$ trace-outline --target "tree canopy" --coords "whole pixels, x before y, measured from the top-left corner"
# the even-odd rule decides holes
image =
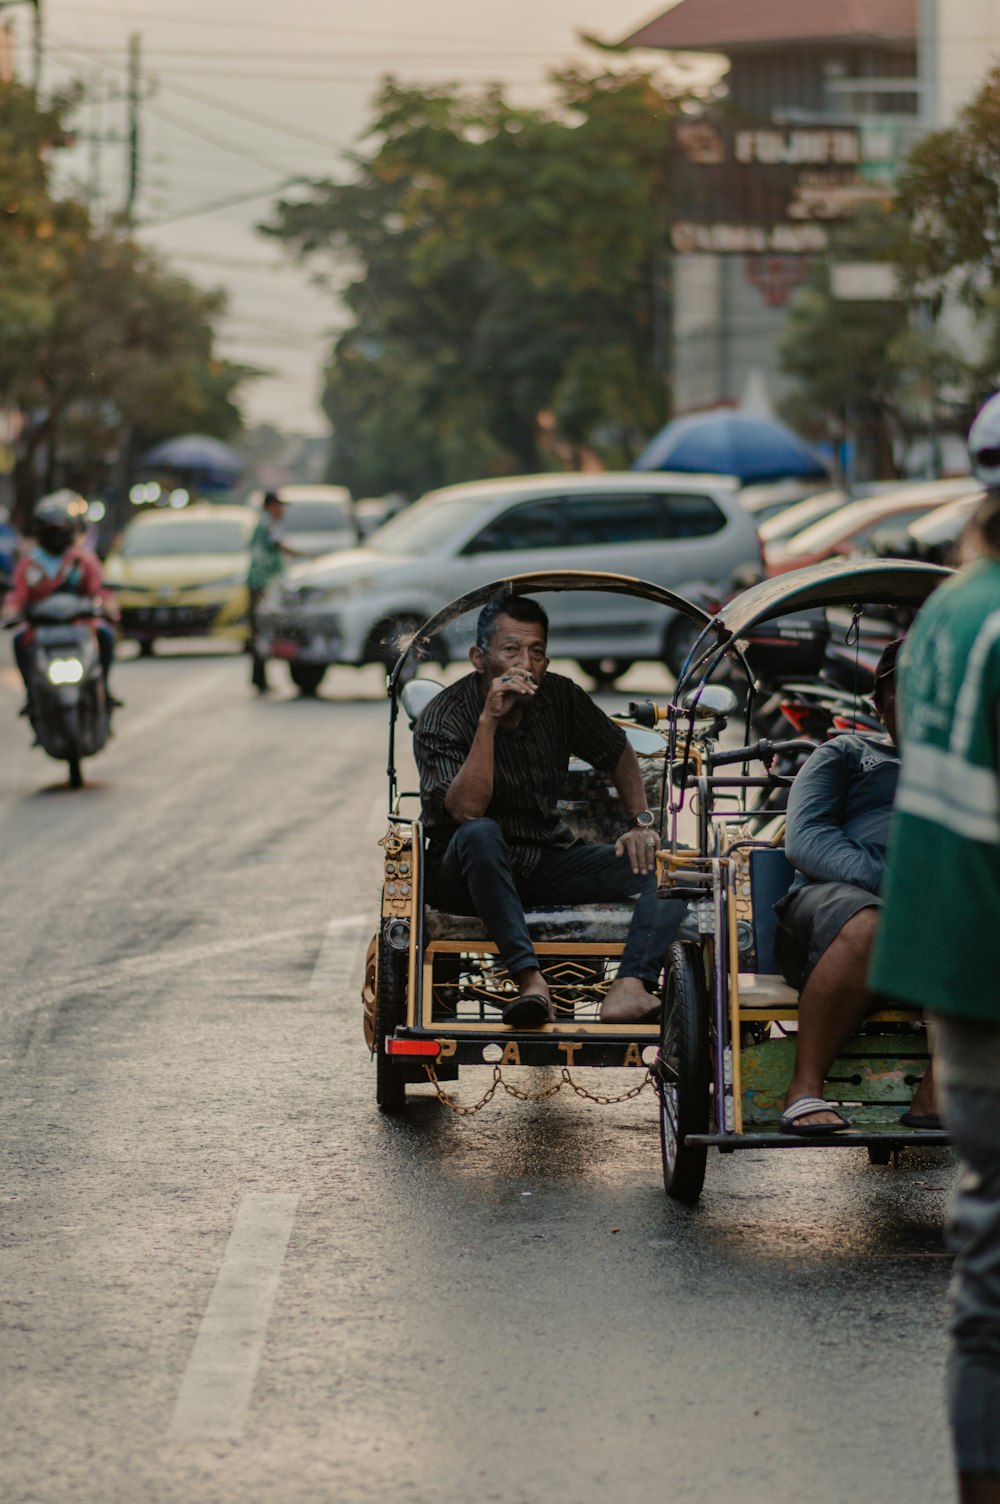
[[[864,479],[893,473],[893,445],[929,440],[932,456],[939,426],[964,433],[983,396],[995,388],[1000,374],[1000,68],[995,68],[952,127],[925,135],[912,147],[900,174],[892,212],[874,212],[840,228],[832,258],[888,263],[896,272],[897,295],[882,301],[853,302],[832,296],[829,264],[819,264],[809,285],[796,296],[781,345],[783,368],[798,380],[796,392],[782,407],[789,420],[833,438],[851,437],[857,443],[859,475]],[[976,328],[967,338],[942,311],[957,297],[974,312]]]
[[[213,323],[225,304],[221,293],[204,292],[169,272],[120,226],[97,227],[80,201],[54,194],[51,179],[51,155],[71,140],[66,122],[76,100],[67,93],[40,107],[31,91],[15,83],[0,83],[0,328],[0,405],[19,411],[16,492],[24,514],[38,489],[62,482],[86,489],[108,485],[115,451],[124,443],[137,447],[191,427],[226,437],[241,426],[236,391],[249,372],[216,356]]]
[[[576,462],[589,450],[614,463],[627,463],[667,412],[665,340],[669,293],[664,245],[669,199],[669,143],[681,101],[645,72],[586,74],[571,69],[555,76],[553,104],[545,109],[514,108],[496,87],[479,93],[384,84],[363,152],[345,181],[316,183],[306,201],[279,203],[263,232],[276,236],[324,277],[349,311],[350,322],[333,347],[325,378],[324,404],[333,428],[333,472],[359,494],[399,488],[414,493],[432,484]]]
[[[925,135],[912,150],[899,182],[898,202],[909,232],[896,255],[907,289],[928,297],[956,291],[969,306],[980,310],[992,294],[1000,291],[1000,65],[993,67],[981,89],[960,114],[952,127]]]

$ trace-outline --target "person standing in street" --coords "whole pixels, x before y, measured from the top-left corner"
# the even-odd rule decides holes
[[[968,563],[934,593],[921,612],[900,655],[897,685],[901,770],[889,843],[883,908],[869,978],[872,991],[926,1009],[932,1018],[935,1066],[945,1121],[961,1158],[963,1171],[951,1212],[951,1236],[958,1255],[952,1291],[948,1402],[962,1504],[1000,1504],[1000,400],[998,393],[984,406],[969,432],[971,465],[988,489],[973,517]]]
[[[261,600],[269,584],[284,572],[285,565],[284,556],[289,551],[283,543],[281,529],[285,506],[275,492],[267,492],[264,497],[261,516],[251,539],[250,561],[247,579],[248,601],[248,643],[252,658],[252,684],[259,694],[267,693],[266,659],[259,654],[257,643],[257,614]]]

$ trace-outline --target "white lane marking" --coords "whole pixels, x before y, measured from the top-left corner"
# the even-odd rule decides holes
[[[115,735],[111,744],[112,750],[121,746],[123,742],[157,727],[163,722],[174,718],[192,704],[203,698],[215,695],[223,684],[232,680],[231,662],[216,665],[213,671],[199,677],[194,683],[186,684],[158,702],[156,706],[145,714],[130,719],[127,708],[115,717]]]
[[[360,987],[360,973],[364,952],[371,929],[377,921],[376,898],[370,913],[334,917],[329,923],[309,984],[311,990],[335,991],[339,992],[348,990],[356,975]]]
[[[183,1378],[169,1430],[173,1440],[238,1439],[242,1434],[299,1197],[289,1193],[254,1193],[243,1200]]]

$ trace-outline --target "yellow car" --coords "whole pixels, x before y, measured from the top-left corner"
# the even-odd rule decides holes
[[[105,562],[105,580],[114,591],[121,611],[121,635],[138,642],[143,656],[151,653],[156,638],[215,637],[239,641],[246,635],[247,598],[246,583],[251,538],[259,515],[251,506],[196,503],[181,510],[154,510],[135,516]]]

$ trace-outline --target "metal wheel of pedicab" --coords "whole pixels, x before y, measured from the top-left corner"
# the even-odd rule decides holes
[[[664,1186],[668,1196],[692,1206],[698,1199],[706,1176],[707,1147],[685,1143],[688,1134],[704,1134],[709,1130],[711,1113],[711,1022],[700,947],[677,942],[670,949],[665,980],[661,1045],[655,1073],[660,1113],[660,1132]]]

